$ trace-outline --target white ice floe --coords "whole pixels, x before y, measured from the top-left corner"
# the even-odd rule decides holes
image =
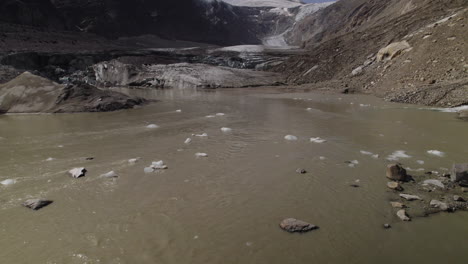
[[[468,105],[464,105],[464,106],[455,107],[451,108],[421,108],[419,109],[425,110],[429,110],[442,112],[449,113],[455,113],[459,112],[463,110],[468,110]]]
[[[204,117],[208,118],[214,118],[216,116],[214,115],[208,115]]]
[[[312,110],[312,108],[308,108],[305,110],[310,111]]]
[[[216,113],[216,116],[225,116],[225,114],[223,113]]]
[[[155,169],[166,169],[168,168],[161,159],[160,161],[156,161],[152,162],[151,166],[149,166]]]
[[[428,154],[440,157],[444,157],[445,155],[445,153],[437,150],[428,150],[427,152]]]
[[[179,109],[174,112],[180,113],[183,111],[180,109]]]
[[[138,156],[137,158],[133,158],[128,160],[128,162],[133,164],[138,162],[140,159]]]
[[[151,129],[159,128],[159,126],[155,124],[150,124],[145,127]]]
[[[12,185],[16,183],[16,180],[12,179],[8,179],[1,181],[0,184],[5,185],[3,186],[8,186]]]
[[[223,127],[221,129],[222,132],[227,133],[232,132],[232,129],[231,128]]]
[[[46,161],[52,161],[56,159],[54,158],[50,157],[45,160]]]
[[[283,138],[286,140],[291,141],[297,141],[298,139],[296,136],[292,135],[287,135]]]
[[[110,171],[108,172],[99,176],[102,178],[117,178],[118,176],[114,171]]]
[[[361,154],[371,156],[371,157],[376,159],[379,158],[379,154],[375,154],[371,152],[362,150],[360,152]]]
[[[360,104],[360,107],[369,107],[372,105],[368,104]]]
[[[327,158],[323,156],[320,156],[319,159],[321,160],[325,160]]]
[[[425,164],[426,163],[422,160],[417,160],[416,162],[421,165]]]
[[[208,154],[204,153],[195,153],[195,155],[197,158],[204,157],[208,157]]]
[[[349,167],[354,167],[359,164],[359,161],[357,160],[353,160],[348,162],[347,162]]]
[[[207,133],[203,133],[201,134],[193,134],[193,136],[200,137],[208,137],[208,134]]]
[[[326,140],[319,137],[314,137],[316,138],[310,138],[310,142],[317,143],[322,143],[326,142]]]
[[[144,170],[145,173],[150,173],[155,171],[155,169],[151,167],[145,167]]]
[[[192,140],[191,138],[187,138],[184,142],[185,144],[189,144],[193,141]]]
[[[398,161],[399,159],[410,158],[411,158],[411,156],[405,153],[407,152],[402,150],[397,150],[387,157],[387,160],[394,161]]]

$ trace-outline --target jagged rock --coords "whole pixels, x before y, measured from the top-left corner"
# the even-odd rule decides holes
[[[464,181],[464,180],[468,181],[468,163],[463,163],[465,164],[454,164],[452,168],[451,179],[452,182],[457,182]]]
[[[463,202],[467,201],[462,197],[457,195],[454,195],[453,198],[454,201]]]
[[[443,211],[447,211],[449,208],[447,204],[443,202],[436,200],[431,200],[430,202],[430,206],[434,208],[438,208]]]
[[[38,210],[48,205],[54,202],[50,200],[38,199],[28,199],[30,200],[26,200],[22,205],[33,210]]]
[[[405,181],[407,178],[407,173],[405,169],[401,166],[398,164],[390,164],[387,166],[386,177],[392,180],[399,181]]]
[[[393,190],[400,191],[404,190],[403,189],[399,183],[397,182],[391,181],[393,182],[389,182],[387,183],[387,187]]]
[[[402,41],[400,42],[396,42],[392,43],[385,47],[380,50],[379,51],[377,55],[377,61],[382,61],[391,60],[395,58],[395,57],[399,55],[406,50],[407,50],[411,47],[407,41]]]
[[[299,220],[292,218],[288,218],[284,220],[280,223],[280,227],[284,230],[292,233],[295,232],[307,232],[316,229],[318,229],[318,227],[309,223]]]
[[[75,168],[70,170],[69,173],[72,176],[70,177],[77,178],[84,177],[87,171],[84,167],[79,167],[81,168]]]
[[[397,216],[403,221],[409,221],[411,220],[409,216],[407,215],[406,210],[402,209],[397,212]]]
[[[445,185],[439,180],[434,179],[431,179],[423,181],[423,184],[436,186],[441,188],[445,188]]]
[[[404,194],[400,194],[399,196],[409,201],[419,200],[423,200],[418,196],[416,195]]]
[[[391,206],[394,208],[406,208],[406,207],[403,203],[397,202],[390,202]]]

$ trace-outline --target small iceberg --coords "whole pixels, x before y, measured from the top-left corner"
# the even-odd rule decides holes
[[[216,113],[216,116],[225,116],[225,114],[223,113]]]
[[[48,161],[53,161],[56,159],[54,158],[50,157],[45,160],[45,161],[50,162]]]
[[[314,137],[316,138],[310,138],[310,142],[317,143],[323,143],[327,141],[319,137]]]
[[[437,150],[428,150],[427,152],[428,154],[440,157],[444,157],[445,155],[445,153]]]
[[[151,125],[147,125],[146,128],[150,129],[154,129],[159,128],[159,126],[155,124],[149,124]]]
[[[208,115],[204,117],[208,118],[214,118],[216,116],[212,115]]]
[[[193,141],[192,140],[191,138],[187,138],[184,142],[185,144],[189,144]]]
[[[400,159],[407,158],[411,158],[411,156],[405,153],[407,152],[402,150],[397,150],[387,157],[387,160],[392,161],[398,161]]]
[[[181,113],[182,111],[183,110],[179,109],[175,111],[177,113]]]
[[[232,132],[232,129],[231,128],[223,127],[221,129],[222,132],[227,133]]]
[[[287,135],[283,138],[286,140],[291,141],[297,141],[298,139],[296,136],[292,135]]]
[[[425,164],[426,163],[422,160],[417,160],[416,162],[421,165]]]
[[[204,157],[208,157],[208,154],[204,153],[195,153],[195,155],[197,158]]]
[[[149,167],[156,169],[166,169],[168,168],[161,159],[160,161],[156,161],[152,162],[151,166]]]
[[[12,179],[8,179],[1,181],[0,184],[5,185],[3,186],[8,186],[12,185],[16,183],[16,180]]]
[[[360,163],[359,162],[358,160],[351,160],[353,161],[349,161],[345,162],[348,163],[348,166],[353,168]]]
[[[368,104],[360,104],[360,107],[369,107],[372,105]]]

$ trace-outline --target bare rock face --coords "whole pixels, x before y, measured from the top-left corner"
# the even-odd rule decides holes
[[[84,167],[79,167],[81,168],[75,168],[70,170],[69,173],[72,176],[70,177],[77,178],[84,177],[87,171]]]
[[[50,200],[38,199],[28,199],[30,200],[26,200],[22,205],[33,210],[38,210],[48,205],[54,202]]]
[[[400,191],[404,190],[403,189],[401,185],[397,182],[391,181],[393,182],[388,182],[387,185],[387,187],[393,190]]]
[[[401,166],[398,164],[390,164],[387,166],[386,177],[392,180],[399,181],[403,181],[407,180],[407,173],[405,169]]]
[[[298,232],[307,232],[316,229],[318,229],[318,227],[309,223],[299,220],[292,218],[288,218],[283,220],[280,224],[280,226],[282,229],[291,233]]]
[[[451,179],[452,182],[468,181],[468,163],[463,163],[465,164],[454,164],[452,168]]]
[[[402,209],[397,212],[397,216],[403,221],[411,221],[411,218],[407,215],[406,210]]]

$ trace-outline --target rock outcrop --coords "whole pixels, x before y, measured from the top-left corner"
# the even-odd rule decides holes
[[[25,72],[9,82],[0,85],[0,113],[53,113],[76,112],[101,112],[132,108],[137,105],[145,104],[145,100],[128,96],[120,93],[110,91],[102,90],[87,84],[75,85],[63,85],[35,75],[28,72]]]

